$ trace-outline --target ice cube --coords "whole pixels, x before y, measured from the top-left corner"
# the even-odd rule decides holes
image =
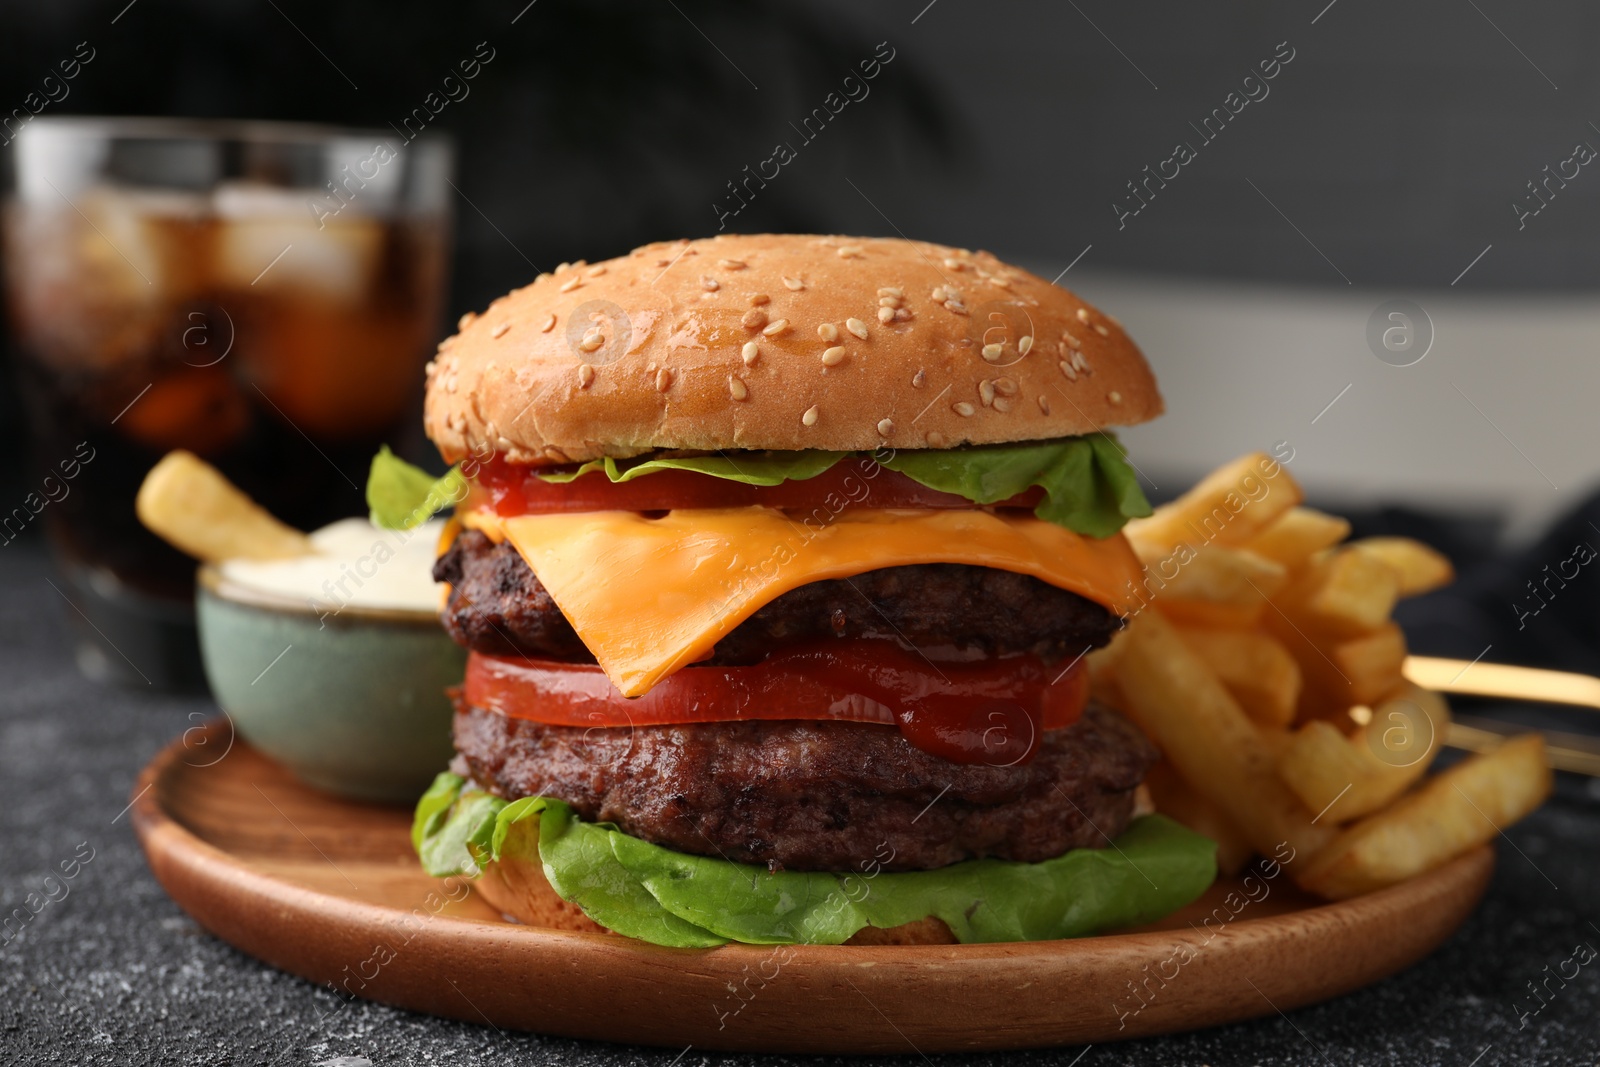
[[[373,283],[384,234],[382,221],[348,212],[319,224],[302,202],[299,214],[228,218],[219,222],[217,260],[220,284],[233,288],[276,291],[295,290],[334,301],[359,302]]]

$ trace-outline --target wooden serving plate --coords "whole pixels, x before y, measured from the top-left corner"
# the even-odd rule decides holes
[[[155,876],[177,903],[213,934],[275,967],[352,995],[456,1019],[561,1035],[664,1046],[775,1052],[892,1053],[1018,1048],[1107,1041],[1198,1028],[1285,1011],[1354,990],[1417,962],[1453,933],[1481,898],[1493,869],[1493,850],[1483,847],[1428,875],[1355,900],[1326,905],[1299,893],[1284,876],[1254,883],[1248,904],[1239,881],[1218,884],[1198,903],[1149,929],[1077,940],[966,946],[726,946],[706,951],[662,948],[612,935],[531,928],[506,921],[475,896],[422,873],[409,843],[410,812],[333,798],[309,788],[239,740],[220,761],[231,731],[216,722],[169,746],[141,773],[132,818]]]

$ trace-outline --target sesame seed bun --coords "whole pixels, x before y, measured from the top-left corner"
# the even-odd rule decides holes
[[[907,240],[799,235],[731,235],[650,245],[607,263],[566,265],[493,303],[482,315],[467,314],[428,367],[425,427],[448,461],[497,454],[514,463],[541,465],[634,455],[651,450],[936,448],[1057,438],[1146,421],[1162,413],[1162,401],[1145,358],[1116,322],[1066,290],[986,254]]]

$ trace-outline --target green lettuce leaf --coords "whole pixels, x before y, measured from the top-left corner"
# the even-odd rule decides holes
[[[929,488],[958,495],[979,504],[992,504],[1040,486],[1045,497],[1035,509],[1037,517],[1090,537],[1103,538],[1117,533],[1129,518],[1148,516],[1152,511],[1119,444],[1110,435],[1100,433],[1042,442],[863,454]],[[573,470],[538,474],[545,481],[565,484],[590,473],[601,472],[612,482],[625,482],[663,470],[685,470],[750,485],[769,486],[815,478],[852,453],[817,450],[732,452],[688,457],[655,456],[621,461],[609,457],[584,463]],[[396,457],[385,446],[374,459],[366,493],[374,524],[389,528],[410,528],[463,499],[468,486],[458,468],[437,479]]]
[[[716,454],[685,457],[653,457],[619,462],[611,457],[587,462],[572,471],[541,474],[543,480],[554,483],[566,483],[591,472],[603,471],[611,482],[626,482],[640,476],[666,470],[684,470],[751,485],[774,486],[788,480],[806,480],[825,472],[850,453],[819,450],[803,450],[794,452],[778,451],[725,452]]]
[[[509,805],[484,793],[466,790],[463,779],[444,773],[418,805],[414,836],[424,867],[433,875],[474,874],[481,865],[509,854],[538,859],[554,889],[606,928],[653,943],[679,947],[704,947],[725,942],[839,944],[865,926],[892,927],[933,915],[943,920],[963,943],[1067,938],[1154,921],[1198,897],[1215,878],[1215,843],[1162,816],[1138,817],[1108,849],[1079,849],[1037,864],[979,859],[932,871],[885,872],[870,858],[854,873],[781,872],[663,849],[607,825],[583,822],[561,801],[531,797]],[[494,807],[493,830],[485,833],[484,812]]]
[[[467,480],[457,466],[438,478],[399,458],[385,444],[373,459],[366,489],[366,497],[372,524],[385,529],[411,529],[425,522],[438,512],[461,501],[469,490]]]
[[[1118,442],[1104,433],[1037,443],[976,446],[943,450],[901,450],[878,462],[930,488],[962,496],[979,504],[991,504],[1040,486],[1046,497],[1035,509],[1037,517],[1090,537],[1103,538],[1116,533],[1129,518],[1148,516],[1152,511]]]
[[[462,794],[461,779],[451,774],[440,774],[418,803],[413,819],[412,842],[425,869],[442,877],[453,874],[476,875],[479,869],[476,856],[489,854],[481,849],[475,856],[469,844],[473,839],[486,839],[496,828],[498,816],[505,805],[499,798],[480,792]]]

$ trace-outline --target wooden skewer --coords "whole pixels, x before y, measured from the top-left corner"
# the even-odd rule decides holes
[[[1557,704],[1600,710],[1600,678],[1570,672],[1434,657],[1408,656],[1404,668],[1404,675],[1417,685],[1447,694]],[[1549,763],[1556,769],[1600,777],[1600,739],[1580,734],[1545,730]],[[1522,727],[1481,717],[1458,717],[1451,725],[1446,741],[1447,745],[1479,753],[1493,747],[1510,734],[1528,732]]]

